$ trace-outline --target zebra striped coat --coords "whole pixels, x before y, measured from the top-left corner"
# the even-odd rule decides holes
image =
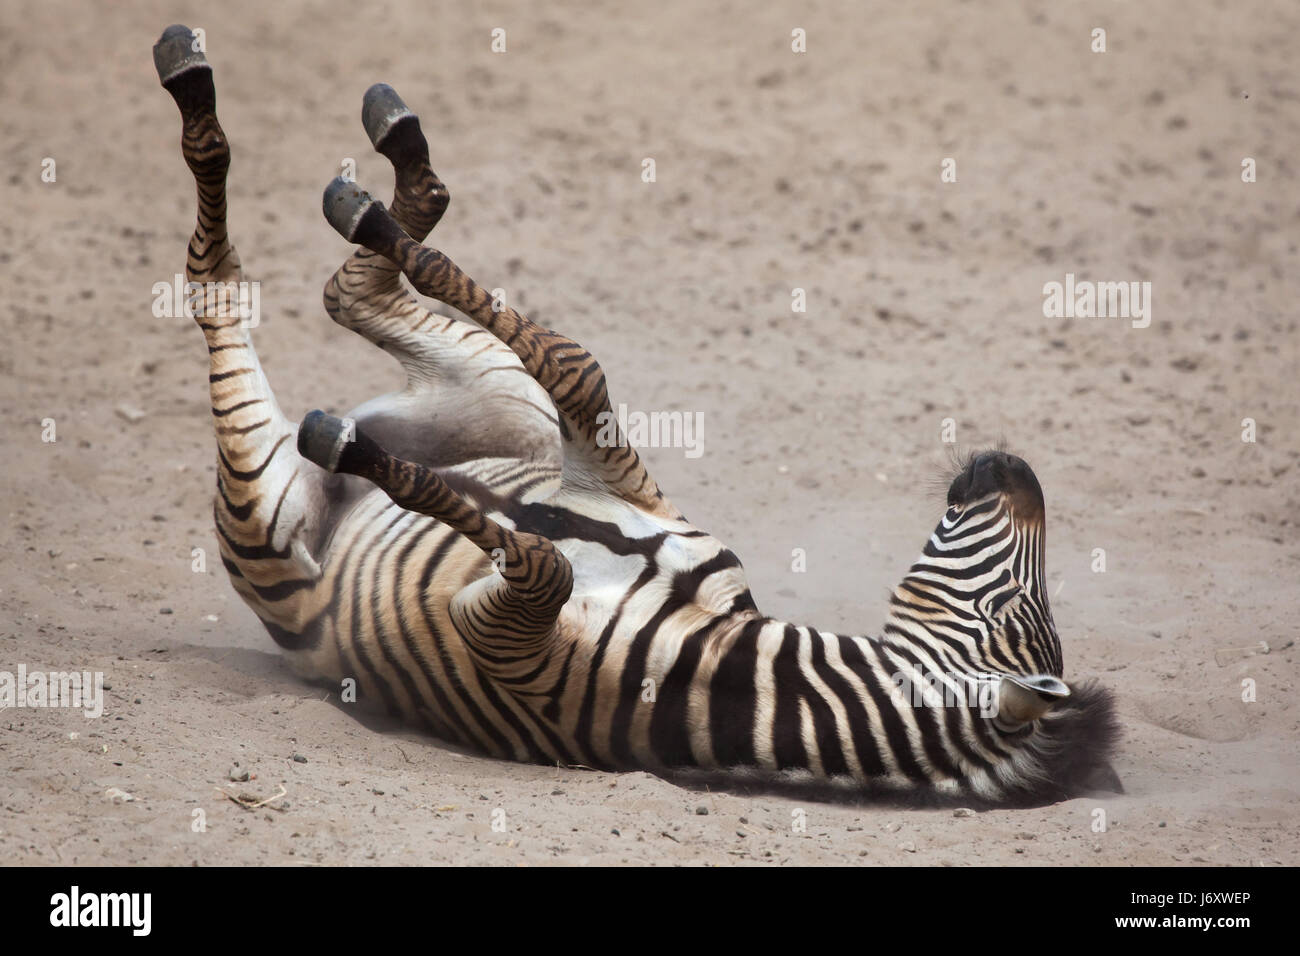
[[[419,120],[387,85],[366,92],[361,119],[373,144],[394,166],[396,189],[390,209],[344,179],[331,183],[323,199],[326,218],[356,249],[327,283],[323,302],[332,319],[389,352],[407,373],[403,390],[371,400],[342,420],[313,411],[297,426],[282,414],[259,364],[238,301],[243,273],[226,229],[226,180],[231,151],[217,119],[212,69],[184,26],[167,29],[153,50],[159,76],[182,112],[182,153],[196,180],[199,213],[185,268],[210,356],[209,379],[219,461],[214,514],[223,563],[237,589],[301,674],[336,684],[352,680],[361,696],[450,740],[500,758],[606,768],[684,768],[780,775],[902,794],[1030,804],[1120,784],[1107,759],[1117,731],[1111,699],[1096,685],[1067,685],[1043,579],[1044,501],[1034,473],[1019,459],[996,451],[970,458],[952,482],[945,514],[893,599],[880,637],[841,636],[766,618],[755,606],[736,555],[673,508],[627,443],[607,441],[610,403],[601,366],[578,344],[500,305],[443,254],[421,243],[447,209],[448,192],[433,172]],[[470,320],[430,313],[402,288],[403,273],[417,290],[452,307]]]

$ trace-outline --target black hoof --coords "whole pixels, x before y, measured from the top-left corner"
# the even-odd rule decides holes
[[[331,473],[337,472],[342,452],[355,437],[355,423],[349,419],[340,419],[318,410],[313,410],[306,415],[299,426],[297,448],[301,455]]]
[[[388,217],[384,205],[372,197],[356,183],[337,176],[327,187],[323,195],[322,208],[326,219],[337,232],[350,242],[365,244],[367,237],[380,233]]]
[[[186,26],[177,24],[167,27],[153,48],[153,57],[161,84],[166,87],[184,74],[197,70],[212,71],[203,52],[194,50],[194,33]]]
[[[370,140],[377,151],[383,152],[387,141],[398,129],[414,127],[418,131],[418,119],[392,87],[386,84],[379,83],[369,87],[363,98],[362,122]]]

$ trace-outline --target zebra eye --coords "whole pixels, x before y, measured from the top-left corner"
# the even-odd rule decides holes
[[[1014,609],[1024,597],[1024,589],[1016,583],[1012,588],[999,592],[987,599],[984,610],[984,615],[989,619],[996,622]]]

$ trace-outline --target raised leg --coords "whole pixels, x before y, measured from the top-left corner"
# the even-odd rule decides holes
[[[336,322],[360,334],[396,357],[408,378],[404,391],[372,400],[351,413],[392,454],[431,466],[444,466],[479,458],[516,458],[553,465],[557,479],[561,458],[558,418],[545,393],[526,377],[516,355],[485,331],[472,323],[426,310],[402,285],[397,265],[367,248],[358,249],[329,280],[324,291],[325,308]],[[378,84],[366,91],[361,119],[374,148],[393,164],[396,181],[392,215],[403,231],[421,241],[442,217],[450,197],[430,165],[428,147],[417,117],[390,86]]]
[[[527,684],[555,646],[555,622],[573,587],[571,564],[546,538],[502,527],[453,490],[433,469],[391,456],[355,424],[313,410],[303,420],[298,437],[299,453],[328,471],[361,476],[374,483],[402,508],[435,518],[467,538],[492,560],[495,571],[461,590],[451,601],[451,618],[486,672],[504,683]]]
[[[385,84],[374,84],[363,97],[362,123],[376,151],[387,157],[394,167],[396,180],[392,214],[409,236],[418,241],[423,241],[440,220],[449,203],[449,193],[431,167],[427,142],[416,114],[410,110],[392,87]]]
[[[227,233],[226,180],[231,150],[216,116],[212,69],[186,26],[169,26],[153,49],[161,84],[175,99],[183,120],[182,153],[196,181],[198,202],[197,224],[188,247],[186,278],[204,287],[193,303],[194,316],[207,341],[211,404],[218,447],[218,490],[214,510],[222,559],[237,590],[262,617],[274,637],[287,647],[302,647],[306,640],[299,635],[305,611],[300,595],[321,573],[310,547],[321,532],[317,524],[325,474],[296,454],[293,438],[296,427],[281,413],[254,350],[244,315],[231,307],[230,292],[243,292],[240,262]]]
[[[418,378],[426,377],[426,366],[436,362],[436,355],[424,355],[429,336],[419,334],[443,318],[422,307],[401,286],[398,266],[363,247],[346,260],[326,284],[323,303],[334,320],[395,353],[404,364],[415,358],[408,370]],[[423,240],[442,217],[449,202],[449,194],[430,166],[427,144],[416,115],[409,110],[391,87],[378,83],[367,91],[363,102],[362,121],[375,148],[393,163],[396,183],[392,214],[403,229],[417,240]]]
[[[680,518],[680,513],[667,501],[643,465],[636,450],[622,441],[613,418],[603,371],[591,354],[571,339],[533,323],[511,308],[500,308],[490,295],[441,252],[421,245],[409,237],[384,207],[358,186],[339,177],[326,190],[323,203],[326,217],[342,236],[388,258],[402,269],[417,291],[460,310],[509,347],[535,381],[539,383],[570,425],[566,436],[579,455],[578,466],[590,472],[614,494],[665,517]]]

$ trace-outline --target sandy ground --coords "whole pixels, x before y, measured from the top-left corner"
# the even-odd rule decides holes
[[[100,720],[67,709],[0,712],[0,859],[7,863],[449,863],[1298,864],[1297,619],[1300,602],[1300,345],[1297,332],[1300,98],[1295,71],[1300,12],[1282,4],[810,4],[592,5],[313,3],[183,3],[0,6],[0,321],[0,536],[0,670],[102,670],[110,687]],[[176,21],[206,28],[224,126],[234,146],[231,231],[263,299],[257,346],[285,411],[344,410],[398,382],[396,365],[324,316],[319,289],[349,249],[321,219],[318,197],[345,157],[385,196],[392,180],[359,128],[360,95],[372,81],[391,81],[420,113],[454,201],[437,241],[485,284],[508,286],[531,315],[578,338],[603,361],[617,403],[704,413],[704,455],[651,449],[650,468],[678,506],[740,553],[765,612],[839,631],[869,632],[942,509],[932,485],[947,461],[941,423],[951,417],[962,449],[1006,440],[1035,467],[1048,497],[1050,580],[1070,678],[1097,675],[1117,691],[1126,735],[1117,759],[1125,796],[968,816],[685,788],[661,778],[504,764],[356,717],[294,678],[218,566],[210,513],[215,461],[202,338],[187,320],[153,318],[151,286],[181,270],[194,207],[175,107],[156,82],[149,49],[163,27]],[[1066,276],[1153,283],[1150,328],[1118,318],[1044,319],[1042,286]],[[243,810],[216,789],[267,797],[285,788],[277,809]],[[1271,653],[1224,661],[1215,652],[1263,641]],[[490,52],[491,28],[507,28],[507,54]],[[1108,52],[1089,51],[1095,26],[1108,29]],[[808,53],[790,52],[792,28],[807,30]],[[791,313],[792,288],[807,290],[807,314]],[[942,158],[957,160],[957,183],[940,182]],[[1258,182],[1241,182],[1242,158],[1256,159]],[[656,159],[657,183],[640,181],[643,158]],[[791,572],[792,549],[807,551],[807,573]],[[192,571],[192,548],[207,549],[207,572]],[[41,182],[43,158],[56,160],[56,182]],[[1242,419],[1256,421],[1257,442],[1242,442]],[[57,442],[42,442],[42,420],[55,420]]]

